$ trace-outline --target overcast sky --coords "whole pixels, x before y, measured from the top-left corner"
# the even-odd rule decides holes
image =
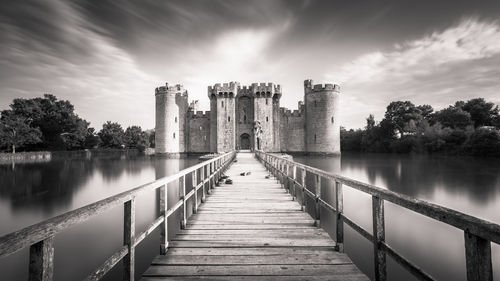
[[[499,104],[500,96],[500,1],[421,1],[408,0],[373,1],[101,1],[2,1],[0,11],[0,109],[6,109],[14,98],[30,98],[51,93],[74,104],[78,114],[99,130],[106,120],[117,121],[125,126],[139,125],[146,129],[154,127],[154,88],[165,83],[186,85],[191,99],[199,99],[203,110],[208,110],[207,86],[219,82],[238,81],[245,85],[254,82],[274,82],[282,85],[281,105],[296,110],[298,100],[303,100],[303,80],[309,78],[318,83],[335,83],[341,85],[341,124],[348,128],[363,127],[367,115],[371,113],[380,121],[388,103],[395,100],[409,100],[417,104],[430,104],[437,110],[458,100],[482,97]]]

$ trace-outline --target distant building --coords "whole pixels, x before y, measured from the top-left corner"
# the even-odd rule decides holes
[[[273,83],[254,83],[249,86],[242,86],[237,82],[218,84],[208,87],[208,96],[210,100],[210,112],[197,111],[197,101],[189,103],[187,91],[180,85],[171,86],[167,85],[156,88],[156,128],[155,141],[157,154],[177,155],[184,153],[219,153],[234,150],[252,150],[257,149],[269,152],[296,152],[326,154],[340,154],[340,127],[338,115],[339,109],[339,86],[333,84],[313,85],[311,80],[304,80],[304,102],[299,102],[298,110],[293,111],[280,107],[282,92],[281,86]]]

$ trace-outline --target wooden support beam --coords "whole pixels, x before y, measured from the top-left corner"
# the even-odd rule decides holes
[[[321,206],[320,206],[321,190],[321,178],[319,175],[315,175],[315,182],[316,194],[315,202],[316,200],[315,209],[315,225],[318,227],[320,227],[320,210]]]
[[[341,182],[335,181],[335,208],[337,213],[336,220],[336,247],[337,251],[342,252],[344,251],[344,238],[343,213],[343,186]]]
[[[296,192],[296,186],[297,188],[295,181],[296,183],[296,167],[294,164],[292,167],[292,180],[293,178],[292,185],[292,190],[293,188],[292,195],[292,201],[294,201],[295,200],[297,195]]]
[[[306,191],[304,190],[308,189],[306,187],[306,171],[307,170],[303,169],[301,171],[301,176],[302,190],[302,194],[301,209],[302,211],[306,211]]]
[[[123,259],[123,281],[133,281],[135,272],[135,249],[134,245],[135,233],[135,197],[124,203],[124,235],[123,244],[128,247],[128,253]],[[167,240],[166,233],[164,235],[162,232],[162,243]],[[166,249],[166,245],[162,244],[161,248]],[[161,204],[161,196],[161,189],[160,192],[160,206]]]
[[[493,275],[491,253],[491,242],[485,239],[475,235],[466,230],[464,232],[465,250],[466,258],[467,280],[470,281],[493,281]]]
[[[202,193],[201,202],[204,203],[206,199],[205,194],[205,170],[206,166],[204,166],[203,168],[202,166],[200,173],[201,171],[200,179],[201,177],[202,187]]]
[[[180,224],[181,225],[181,229],[185,229],[186,228],[187,220],[187,207],[186,192],[185,175],[179,178],[179,188],[181,192],[181,198],[183,202],[181,212],[181,216],[182,216]]]
[[[194,195],[193,210],[193,214],[196,214],[198,209],[198,191],[196,190],[197,182],[197,170],[194,170],[192,173],[192,187],[194,191]]]
[[[385,234],[384,211],[384,204],[383,200],[376,196],[372,196],[372,203],[373,225],[373,235],[374,239],[373,243],[374,247],[374,257],[375,279],[377,281],[383,281],[387,280],[386,263],[386,252],[382,245],[385,241]]]
[[[45,239],[30,246],[29,265],[29,280],[36,281],[53,281],[54,251],[54,236]]]

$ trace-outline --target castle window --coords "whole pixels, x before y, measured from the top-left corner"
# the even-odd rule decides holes
[[[200,126],[199,130],[200,128],[200,132],[202,130],[202,126]]]
[[[224,107],[224,101],[221,101],[221,106]]]
[[[177,117],[175,117],[175,123],[177,123]]]
[[[317,107],[317,101],[315,99],[314,104],[314,106]]]
[[[315,133],[314,138],[314,143],[318,142],[317,141],[317,137]]]
[[[269,120],[268,116],[267,118],[266,116],[266,122],[270,121]]]
[[[204,138],[205,142],[207,139],[207,137],[205,135]]]
[[[231,120],[230,116],[229,118],[228,116],[228,122],[232,121]]]
[[[246,123],[247,118],[245,114],[243,118],[244,123]]]
[[[266,98],[266,102],[265,100],[266,105],[268,105],[268,98]]]
[[[331,119],[331,123],[334,123],[334,117],[332,115]]]
[[[176,135],[175,136],[175,131],[173,134],[173,138],[175,139]]]

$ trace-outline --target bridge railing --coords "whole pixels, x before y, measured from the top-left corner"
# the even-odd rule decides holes
[[[78,224],[120,205],[124,205],[124,213],[123,246],[119,249],[84,280],[99,280],[122,259],[123,261],[124,280],[134,280],[135,254],[135,247],[159,226],[161,229],[160,254],[165,254],[168,247],[168,217],[173,214],[176,210],[181,209],[182,216],[181,228],[185,227],[187,221],[186,202],[193,197],[193,213],[197,213],[199,189],[202,189],[201,202],[205,201],[205,196],[220,178],[221,174],[226,170],[236,155],[236,152],[230,152],[185,169],[177,173],[134,188],[130,190],[107,198],[11,233],[0,238],[0,258],[10,255],[29,246],[29,280],[39,280],[48,281],[53,279],[54,243],[54,238],[56,234],[70,227]],[[135,198],[143,193],[159,188],[159,195],[160,216],[147,226],[146,230],[140,233],[135,234]],[[179,180],[179,187],[182,195],[179,201],[167,209],[167,184]],[[192,190],[186,194],[186,176],[192,176]]]
[[[493,280],[491,252],[491,241],[500,245],[500,225],[483,220],[448,208],[384,189],[289,160],[279,156],[259,151],[255,151],[256,156],[278,179],[297,200],[297,191],[302,192],[301,209],[305,210],[307,200],[306,195],[315,201],[315,219],[318,227],[321,217],[320,205],[336,214],[336,238],[337,250],[343,251],[344,234],[343,225],[346,224],[374,244],[375,280],[387,280],[386,265],[387,254],[419,280],[436,280],[416,265],[395,251],[385,240],[384,207],[384,200],[462,230],[464,234],[467,280],[471,281],[480,280]],[[344,185],[368,194],[372,196],[372,212],[373,228],[371,233],[357,224],[343,213],[343,189]],[[321,182],[322,178],[334,182],[335,196],[335,201],[332,206],[321,197]],[[306,171],[314,176],[314,186],[310,187],[306,185]],[[297,170],[300,170],[300,178],[297,177]]]

